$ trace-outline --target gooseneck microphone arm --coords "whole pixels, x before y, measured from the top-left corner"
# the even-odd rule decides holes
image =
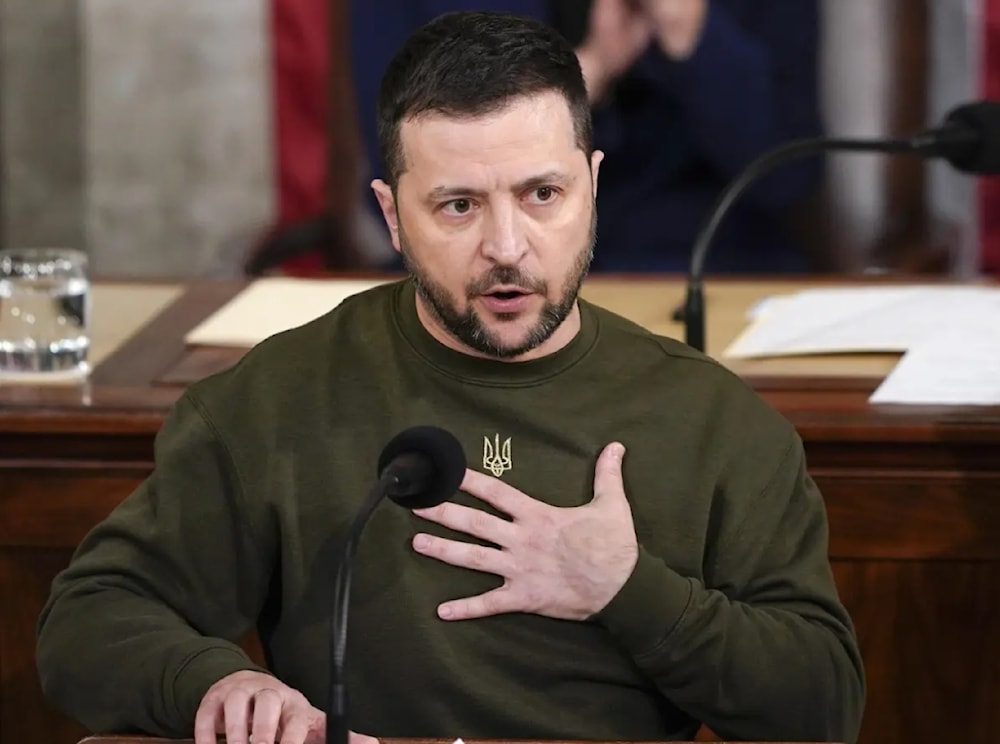
[[[911,152],[915,144],[910,140],[867,140],[815,138],[795,141],[768,152],[751,162],[736,179],[729,183],[717,200],[706,223],[699,234],[693,247],[684,303],[680,313],[685,325],[685,343],[700,351],[705,351],[705,306],[703,286],[704,264],[713,239],[728,211],[739,198],[757,179],[786,162],[826,151],[891,152]]]
[[[460,442],[450,432],[435,426],[415,426],[400,432],[383,449],[377,465],[378,479],[355,515],[340,545],[341,550],[336,570],[330,626],[330,679],[326,711],[326,744],[348,744],[350,732],[349,699],[346,676],[346,649],[353,563],[363,529],[384,497],[407,509],[428,508],[447,501],[459,488],[465,472],[466,458]]]
[[[335,579],[333,602],[333,611],[331,615],[331,653],[329,697],[327,712],[326,744],[348,744],[349,733],[347,688],[346,683],[346,645],[353,561],[357,550],[357,542],[368,520],[390,488],[398,479],[398,475],[387,471],[373,486],[350,526],[344,541]]]
[[[927,157],[944,157],[960,170],[968,172],[996,172],[1000,167],[1000,148],[994,144],[995,137],[991,138],[983,134],[1000,128],[1000,106],[995,101],[959,106],[947,116],[943,125],[910,137],[895,139],[854,139],[816,138],[793,141],[763,154],[749,164],[721,193],[693,246],[684,304],[674,315],[674,319],[685,321],[685,343],[700,351],[705,351],[705,304],[703,286],[704,264],[712,241],[724,217],[733,204],[754,181],[773,169],[789,161],[827,151],[889,153],[912,153]]]

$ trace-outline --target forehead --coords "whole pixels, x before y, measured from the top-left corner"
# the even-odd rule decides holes
[[[457,117],[431,112],[404,121],[399,129],[406,170],[400,180],[424,182],[442,179],[473,179],[477,177],[519,178],[542,165],[560,165],[566,169],[586,163],[588,154],[582,153],[577,144],[572,114],[564,96],[555,91],[515,98],[501,110],[474,117]]]

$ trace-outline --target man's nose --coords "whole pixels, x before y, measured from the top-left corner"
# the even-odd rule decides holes
[[[508,204],[502,204],[494,207],[485,221],[482,245],[483,254],[493,262],[505,265],[517,265],[526,252],[528,244],[525,231],[516,208]]]

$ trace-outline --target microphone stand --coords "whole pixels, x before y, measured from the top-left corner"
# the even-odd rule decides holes
[[[765,173],[791,160],[826,151],[901,153],[910,152],[933,154],[947,146],[967,143],[974,135],[962,128],[947,125],[911,138],[882,140],[816,138],[793,141],[763,154],[750,163],[737,178],[728,184],[717,200],[693,247],[684,304],[673,312],[673,320],[685,322],[685,343],[699,351],[705,351],[705,305],[703,285],[704,265],[710,245],[725,215],[735,202],[752,183]]]
[[[333,607],[331,618],[331,653],[329,697],[327,711],[326,734],[326,744],[349,744],[348,700],[345,669],[346,645],[353,559],[356,553],[358,538],[371,515],[393,485],[400,481],[397,474],[388,469],[370,490],[365,501],[352,522],[344,541],[342,554],[337,569],[334,588]]]
[[[330,625],[330,680],[328,695],[325,744],[348,744],[350,730],[346,673],[346,645],[350,600],[352,565],[361,533],[378,504],[387,496],[396,503],[410,509],[430,507],[447,501],[460,485],[465,470],[466,458],[459,441],[450,432],[435,426],[416,426],[397,434],[384,448],[378,462],[379,477],[354,517],[344,537],[340,559],[336,569]]]

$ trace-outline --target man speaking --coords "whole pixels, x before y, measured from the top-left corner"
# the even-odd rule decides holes
[[[414,512],[393,507],[376,510],[358,545],[353,582],[347,679],[352,730],[365,737],[636,740],[690,739],[702,723],[727,739],[854,741],[865,697],[863,671],[850,619],[838,599],[828,559],[826,513],[793,427],[722,366],[678,342],[657,336],[577,297],[593,254],[600,153],[592,149],[588,95],[572,46],[541,22],[510,15],[471,12],[443,15],[411,36],[386,71],[377,107],[386,179],[372,183],[394,243],[411,277],[355,296],[315,321],[262,342],[231,369],[189,387],[157,439],[155,469],[147,481],[84,539],[68,568],[57,577],[39,623],[38,663],[45,691],[55,703],[95,732],[137,731],[231,743],[321,744],[325,735],[331,598],[341,537],[367,491],[381,447],[398,431],[417,424],[439,426],[455,434],[470,461],[459,490],[448,503]],[[252,627],[260,634],[268,669],[257,667],[236,643]]]

